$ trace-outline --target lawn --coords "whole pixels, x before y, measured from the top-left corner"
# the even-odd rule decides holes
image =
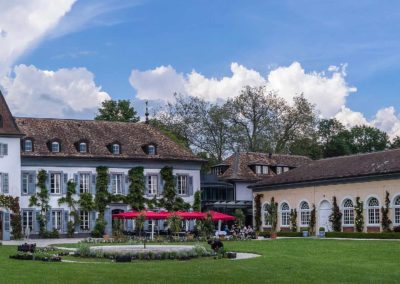
[[[257,241],[225,242],[225,247],[229,250],[248,252],[256,252],[263,255],[259,258],[233,261],[229,260],[199,259],[187,261],[155,261],[124,263],[45,263],[40,262],[11,260],[7,257],[16,251],[16,247],[6,246],[0,246],[0,261],[1,283],[140,283],[276,283],[400,283],[400,242],[392,241],[359,241],[337,240],[297,239],[281,239],[272,241]]]

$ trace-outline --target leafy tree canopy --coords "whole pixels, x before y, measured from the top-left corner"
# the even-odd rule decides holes
[[[107,100],[102,102],[102,106],[98,110],[99,114],[95,118],[95,120],[118,121],[123,122],[139,122],[140,118],[134,108],[130,104],[130,100]]]

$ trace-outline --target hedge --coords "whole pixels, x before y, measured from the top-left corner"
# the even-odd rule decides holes
[[[326,238],[349,238],[370,239],[400,239],[400,233],[394,232],[371,233],[358,232],[326,232]]]
[[[302,232],[291,232],[281,231],[276,234],[280,237],[303,237]]]

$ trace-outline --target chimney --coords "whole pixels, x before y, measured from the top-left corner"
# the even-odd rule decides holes
[[[271,160],[272,156],[272,152],[269,152],[268,156]]]
[[[146,106],[145,119],[145,123],[148,124],[149,122],[149,118],[148,105],[148,101],[145,102]]]

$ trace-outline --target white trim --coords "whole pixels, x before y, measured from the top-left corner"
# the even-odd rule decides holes
[[[396,226],[400,225],[400,222],[396,222],[395,214],[396,209],[400,209],[400,205],[396,205],[394,204],[396,199],[396,198],[400,197],[400,193],[398,193],[393,196],[395,197],[393,197],[391,202],[392,214],[391,213],[392,217],[393,225],[397,225]]]
[[[342,210],[343,210],[344,207],[343,206],[345,200],[350,199],[353,203],[353,207],[355,207],[356,201],[355,203],[355,198],[352,198],[354,197],[347,195],[349,196],[346,196],[343,198],[342,199],[339,206],[341,211]]]
[[[382,204],[378,196],[376,195],[368,195],[365,199],[365,204],[364,202],[366,217],[366,227],[381,227],[381,208]],[[379,223],[370,223],[369,212],[370,209],[378,209],[378,219]],[[370,199],[371,199],[373,198],[377,199],[379,204],[378,206],[370,207],[369,204]]]
[[[290,218],[291,208],[289,202],[288,202],[285,200],[280,203],[278,203],[278,217],[281,229],[282,228],[289,228],[290,226]],[[285,224],[284,226],[282,223],[283,218],[282,217],[282,213],[284,212],[289,214],[289,224],[287,225]],[[286,203],[289,207],[289,209],[284,211],[280,209],[283,203]]]
[[[322,199],[321,199],[320,203],[319,201],[317,208],[316,206],[316,211],[318,212],[320,208],[322,203],[325,201],[327,201],[329,204],[332,210],[332,203],[334,203],[329,200],[325,198],[324,198]]]
[[[261,214],[262,228],[270,228],[273,226],[269,225],[265,225],[266,221],[265,223],[265,212],[264,207],[267,203],[269,206],[270,202],[266,201],[262,203],[261,208]]]

